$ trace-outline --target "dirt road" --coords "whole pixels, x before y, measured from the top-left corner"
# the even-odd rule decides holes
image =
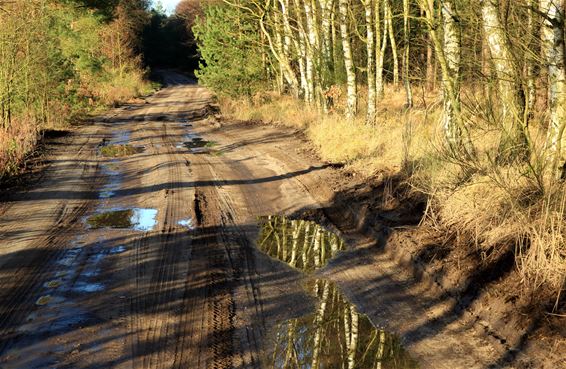
[[[338,174],[335,169],[304,154],[295,134],[288,130],[227,122],[221,127],[206,119],[210,101],[208,92],[181,75],[166,74],[167,87],[140,103],[124,106],[69,135],[53,141],[49,165],[35,186],[6,195],[0,211],[0,368],[267,368],[263,359],[269,335],[276,323],[300,316],[316,308],[316,303],[303,288],[304,275],[262,253],[254,248],[259,228],[256,217],[275,214],[290,214],[327,207],[334,195],[331,184]],[[411,278],[384,254],[370,252],[373,241],[337,224],[344,232],[350,251],[343,252],[321,273],[341,286],[349,299],[377,325],[383,325],[395,331],[422,368],[476,368],[497,367],[497,359],[504,356],[507,348],[477,329],[462,317],[448,314],[451,302],[427,299],[427,289],[411,284]],[[126,144],[135,150],[123,157],[105,157],[102,148],[111,148]]]

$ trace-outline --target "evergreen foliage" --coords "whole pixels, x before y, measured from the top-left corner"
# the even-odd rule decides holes
[[[249,15],[236,8],[220,4],[213,4],[206,7],[204,17],[199,18],[193,28],[199,48],[202,60],[197,76],[200,82],[218,92],[225,95],[234,96],[244,95],[249,96],[262,89],[266,82],[265,69],[265,63],[261,56],[266,55],[262,50],[259,33],[253,22],[249,21]]]

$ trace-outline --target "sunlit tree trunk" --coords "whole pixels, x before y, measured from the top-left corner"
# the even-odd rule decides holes
[[[403,0],[403,20],[404,24],[403,31],[404,42],[403,65],[403,78],[406,95],[406,107],[410,109],[413,105],[413,100],[410,77],[410,69],[409,62],[410,50],[409,45],[410,27],[410,23],[409,19],[410,15],[410,11],[409,0]]]
[[[378,345],[378,347],[376,355],[376,369],[381,369],[382,367],[382,362],[384,357],[385,351],[386,339],[386,335],[384,330],[379,330]]]
[[[510,44],[498,14],[499,0],[481,0],[481,11],[484,30],[498,81],[499,100],[501,104],[501,114],[502,131],[499,150],[499,162],[510,162],[518,159],[523,160],[527,158],[529,150],[526,132],[525,99],[519,71],[510,49]]]
[[[525,53],[525,57],[527,84],[527,102],[526,106],[529,118],[533,117],[536,102],[537,90],[536,82],[538,69],[536,54],[537,49],[538,51],[537,42],[540,32],[539,23],[534,20],[539,15],[535,14],[538,10],[538,0],[528,0],[528,21],[527,19],[528,25],[527,29],[528,31],[528,36],[527,49]]]
[[[315,316],[315,322],[314,326],[316,327],[315,335],[313,341],[313,346],[312,363],[311,368],[316,369],[320,368],[320,356],[323,333],[324,327],[322,323],[324,321],[324,317],[326,309],[328,303],[329,289],[329,282],[325,280],[320,280],[319,283],[323,284],[322,289],[322,294],[320,298],[320,303]]]
[[[387,25],[389,37],[391,45],[393,62],[393,85],[398,87],[399,81],[399,65],[398,50],[396,41],[395,36],[393,24],[393,15],[391,7],[389,0],[384,0],[384,11],[386,14],[384,16],[387,21]]]
[[[380,10],[380,6],[381,0],[375,0],[375,10],[376,38],[376,97],[378,101],[383,98],[384,90],[384,78],[383,80],[384,65],[385,51],[387,47],[388,33],[387,20],[384,13],[383,26],[383,30],[381,30]]]
[[[374,6],[372,0],[362,0],[365,12],[366,32],[367,68],[368,99],[367,104],[367,114],[366,121],[369,123],[374,123],[376,115],[376,103],[377,99],[376,92],[376,80],[375,75],[376,71],[375,66],[375,42],[373,12]]]
[[[292,60],[291,53],[291,46],[293,42],[295,50],[299,51],[299,45],[295,37],[293,37],[293,33],[290,25],[289,16],[289,4],[288,0],[279,0],[281,11],[284,35],[284,52],[287,62],[290,67],[290,60]],[[298,97],[299,95],[299,82],[295,73],[293,72],[292,74],[287,76],[289,85],[293,96]],[[282,69],[287,70],[287,74],[289,72],[286,66],[282,66]],[[302,73],[302,68],[300,68],[300,73]]]
[[[262,33],[268,41],[268,45],[271,52],[274,57],[280,64],[282,68],[287,75],[291,80],[290,85],[295,87],[298,83],[295,75],[290,63],[288,59],[284,57],[283,53],[277,52],[276,47],[272,38],[266,26],[265,22],[265,18],[267,15],[267,9],[264,9],[264,13],[259,17],[259,23],[260,29]],[[267,1],[266,8],[269,8],[270,0]]]
[[[299,243],[299,239],[301,231],[302,230],[304,221],[300,220],[298,221],[293,221],[292,247],[291,256],[289,263],[292,267],[296,266],[297,256]]]
[[[540,5],[540,9],[544,16],[544,21],[541,35],[543,56],[544,54],[548,72],[549,103],[550,121],[548,131],[547,148],[550,161],[550,166],[555,177],[562,179],[566,178],[566,138],[564,135],[564,130],[566,126],[566,71],[565,62],[564,15],[565,7],[564,2],[556,0],[541,0]]]
[[[461,53],[460,26],[454,4],[452,0],[445,0],[441,1],[441,7],[442,41],[437,31],[438,21],[435,14],[434,0],[420,0],[421,5],[425,10],[426,17],[429,28],[429,32],[435,48],[436,56],[442,72],[443,102],[443,107],[442,126],[445,136],[448,148],[455,153],[464,150],[470,154],[472,149],[467,137],[464,133],[462,116],[461,112],[460,89],[460,82],[461,76],[460,65]]]
[[[433,58],[433,42],[431,38],[430,34],[427,33],[426,50],[426,73],[425,77],[426,81],[426,86],[428,90],[433,90],[436,86],[436,77],[435,64]],[[422,17],[426,16],[423,8],[422,13]]]
[[[347,325],[349,320],[351,324],[348,330],[349,338],[347,339],[348,345],[348,369],[354,369],[356,365],[356,355],[358,340],[358,328],[359,316],[355,310],[355,307],[352,305],[347,305],[344,312],[345,316],[344,319]],[[349,315],[349,319],[347,318]]]
[[[333,61],[332,24],[333,0],[320,0],[321,14],[322,39],[321,78],[321,82],[323,90],[326,91],[334,79],[333,69]],[[327,109],[326,103],[322,105]]]
[[[347,100],[346,117],[353,118],[357,113],[357,94],[356,75],[351,46],[348,21],[348,0],[339,0],[339,8],[340,30],[342,41],[342,46],[347,79]]]
[[[317,45],[317,34],[315,28],[315,21],[313,11],[311,4],[311,0],[304,0],[303,3],[305,12],[306,26],[307,26],[306,31],[307,35],[306,39],[307,43],[306,56],[306,63],[307,89],[307,102],[313,103],[315,99],[315,69],[316,63],[315,61],[316,55],[319,51]]]

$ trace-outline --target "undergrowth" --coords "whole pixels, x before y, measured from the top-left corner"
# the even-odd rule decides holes
[[[268,92],[250,99],[220,98],[221,110],[230,118],[259,121],[302,129],[317,149],[321,158],[327,161],[345,163],[348,169],[359,173],[369,178],[378,174],[401,175],[412,189],[427,195],[429,203],[424,221],[448,235],[458,233],[460,240],[486,258],[494,252],[514,247],[517,268],[523,280],[525,293],[544,286],[553,288],[558,300],[566,282],[566,234],[564,225],[566,200],[563,184],[542,179],[543,163],[537,154],[541,152],[544,141],[542,114],[530,127],[530,134],[533,145],[533,154],[528,162],[502,165],[495,161],[498,142],[498,130],[485,117],[473,116],[469,118],[470,133],[476,146],[476,157],[469,159],[462,159],[454,156],[444,148],[439,123],[442,113],[439,95],[427,92],[415,97],[416,103],[410,111],[404,108],[404,93],[388,86],[375,124],[365,124],[363,110],[355,120],[346,120],[338,109],[337,113],[325,114],[291,97]],[[472,95],[481,93],[470,88],[466,93]],[[364,106],[362,90],[360,107]]]

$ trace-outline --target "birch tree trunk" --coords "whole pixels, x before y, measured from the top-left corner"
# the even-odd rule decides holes
[[[349,30],[348,21],[348,0],[339,0],[339,8],[340,30],[342,41],[342,46],[347,79],[347,100],[346,117],[352,119],[357,113],[357,91],[355,67],[352,54]]]
[[[299,50],[299,45],[296,39],[293,35],[289,19],[289,0],[279,0],[281,11],[283,27],[284,35],[284,54],[288,61],[292,60],[291,53],[291,45],[293,44],[297,53]],[[293,96],[297,98],[299,97],[299,82],[295,73],[293,73],[288,82]],[[301,67],[299,71],[302,71]]]
[[[403,0],[403,30],[404,42],[403,65],[403,77],[404,85],[406,93],[406,108],[411,108],[413,105],[413,101],[411,85],[410,80],[409,63],[410,49],[409,45],[410,27],[409,19],[410,15],[410,11],[409,0]]]
[[[322,45],[321,72],[320,70],[322,88],[326,91],[334,79],[333,68],[333,59],[332,24],[331,26],[334,0],[320,0],[321,14],[322,39],[321,43]],[[325,103],[323,107],[327,108]]]
[[[320,299],[320,304],[317,310],[315,318],[315,324],[316,330],[315,335],[313,341],[313,349],[311,369],[319,369],[320,365],[321,340],[323,335],[323,331],[324,327],[322,323],[323,322],[327,304],[328,304],[329,288],[329,281],[322,280],[319,282],[323,284],[322,291],[322,295]]]
[[[391,45],[393,62],[393,83],[396,87],[399,83],[399,62],[397,45],[395,37],[393,24],[392,20],[393,16],[391,6],[389,0],[384,0],[384,12],[387,14],[383,16],[387,21],[387,25],[389,37]]]
[[[306,28],[307,37],[306,64],[307,90],[307,102],[312,104],[315,100],[315,59],[318,52],[317,43],[317,34],[315,30],[315,22],[313,10],[311,4],[311,0],[304,0],[304,6],[307,30]]]
[[[274,57],[280,64],[282,68],[287,75],[291,79],[290,85],[297,86],[298,84],[295,74],[291,66],[290,62],[286,59],[282,53],[277,52],[276,47],[273,42],[272,38],[265,25],[265,18],[267,15],[267,10],[270,6],[271,0],[268,0],[266,4],[266,8],[259,18],[259,22],[260,30],[267,40],[269,48],[272,53]]]
[[[375,40],[373,20],[373,5],[372,0],[362,0],[365,12],[366,30],[366,36],[367,40],[366,44],[367,54],[367,78],[368,90],[367,113],[366,122],[370,124],[375,123],[376,113],[376,103],[377,99],[376,92],[376,78],[375,74],[376,72],[374,56],[375,58]]]
[[[548,78],[550,121],[548,131],[547,148],[550,165],[554,177],[563,180],[566,176],[566,140],[564,136],[564,130],[566,126],[566,78],[565,55],[564,25],[564,16],[565,6],[563,0],[541,0],[540,5],[540,10],[544,16],[543,28],[541,33],[542,49],[548,69]]]
[[[307,73],[308,65],[307,59],[308,57],[307,50],[308,46],[308,42],[306,33],[304,29],[304,21],[302,13],[302,8],[300,5],[300,0],[294,0],[295,16],[295,20],[297,24],[298,39],[297,46],[298,46],[297,53],[299,57],[299,65],[302,93],[304,101],[309,102],[308,71]]]
[[[473,148],[466,135],[464,135],[460,96],[460,81],[461,77],[460,64],[461,54],[460,27],[456,11],[453,0],[443,0],[440,4],[441,6],[440,13],[443,35],[442,42],[437,31],[437,27],[438,21],[435,15],[434,0],[420,0],[421,6],[424,8],[429,29],[429,33],[434,45],[437,60],[440,66],[442,72],[443,106],[442,127],[448,147],[451,151],[458,152],[464,151],[471,155]]]
[[[377,43],[376,48],[376,90],[377,100],[381,100],[383,98],[384,90],[384,82],[383,77],[384,67],[384,63],[385,49],[386,51],[388,36],[386,14],[384,10],[383,27],[383,33],[381,36],[380,6],[379,8],[380,0],[375,0],[376,36]]]
[[[502,125],[502,133],[500,141],[498,162],[508,163],[517,160],[525,160],[528,156],[529,148],[526,133],[525,100],[520,74],[510,49],[510,44],[498,14],[499,0],[481,0],[481,10],[484,30],[498,81],[499,102],[501,100],[500,118]]]
[[[456,10],[452,1],[442,1],[441,11],[443,22],[443,47],[445,58],[441,61],[441,65],[444,63],[446,71],[443,76],[444,111],[443,122],[443,126],[449,145],[454,149],[459,149],[462,142],[462,122],[461,111],[460,90],[461,70],[460,72],[461,54],[461,30],[458,22]]]
[[[349,313],[351,318],[351,323],[350,336],[348,350],[348,369],[354,369],[356,365],[356,355],[358,339],[358,326],[359,316],[355,310],[355,306],[351,305],[346,309]]]
[[[527,50],[525,53],[525,58],[527,81],[527,116],[532,119],[536,103],[537,90],[536,81],[539,69],[537,65],[536,54],[538,49],[536,40],[539,39],[540,31],[539,23],[535,21],[536,13],[538,10],[538,0],[529,0],[528,5],[528,35],[529,39],[527,43]]]
[[[433,42],[431,38],[430,34],[427,34],[426,51],[426,73],[425,77],[427,90],[432,91],[436,86],[436,75],[434,66],[435,66],[433,59]],[[423,8],[421,16],[425,18],[424,9]]]

